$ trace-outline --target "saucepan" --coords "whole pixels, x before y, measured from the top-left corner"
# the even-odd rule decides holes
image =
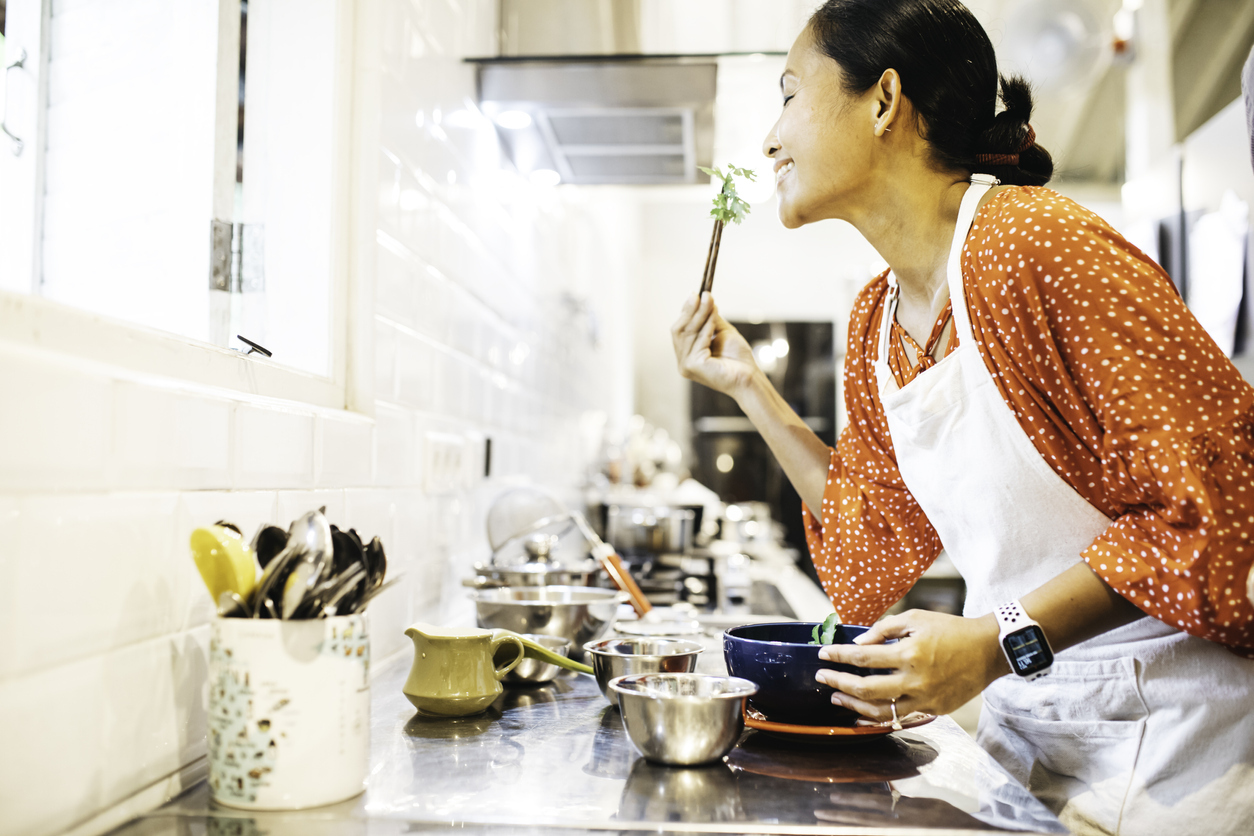
[[[607,539],[615,548],[624,553],[683,554],[690,550],[693,538],[695,515],[692,509],[669,506],[632,506],[615,504],[608,507],[606,514]]]
[[[599,565],[583,552],[583,559],[573,561],[559,554],[560,535],[540,530],[520,538],[507,540],[504,547],[495,550],[489,563],[476,563],[474,567],[475,575],[463,581],[463,585],[475,588],[560,585],[571,586],[593,586],[599,573]],[[508,548],[520,543],[522,550]]]

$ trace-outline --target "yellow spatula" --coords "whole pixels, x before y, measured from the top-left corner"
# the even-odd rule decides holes
[[[190,544],[193,558],[215,604],[224,591],[234,592],[244,600],[248,599],[256,582],[256,567],[253,554],[239,533],[222,525],[198,528],[191,533]]]

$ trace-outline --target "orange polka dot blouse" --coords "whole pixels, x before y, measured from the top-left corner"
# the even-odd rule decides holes
[[[1002,395],[1039,452],[1074,489],[1111,519],[1110,527],[1079,556],[1115,590],[1154,618],[1254,658],[1254,611],[1244,591],[1254,557],[1254,391],[1189,312],[1164,272],[1096,215],[1045,187],[1011,187],[998,192],[978,212],[962,258],[963,281],[974,337]],[[844,375],[847,423],[833,452],[821,512],[804,509],[808,543],[817,573],[844,622],[870,624],[902,597],[939,554],[943,544],[901,479],[876,384],[874,364],[887,287],[887,272],[860,292],[851,315]],[[891,366],[901,386],[927,368],[910,367],[896,327]]]

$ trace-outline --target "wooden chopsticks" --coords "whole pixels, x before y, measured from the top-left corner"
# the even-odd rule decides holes
[[[712,290],[713,280],[721,242],[721,237],[724,224],[723,220],[716,220],[714,226],[707,256],[707,260],[700,289],[701,294]]]

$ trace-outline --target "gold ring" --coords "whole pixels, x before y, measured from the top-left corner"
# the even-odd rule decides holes
[[[891,728],[895,731],[899,731],[903,729],[898,717],[896,706],[896,699],[889,700],[892,713],[892,719]]]

